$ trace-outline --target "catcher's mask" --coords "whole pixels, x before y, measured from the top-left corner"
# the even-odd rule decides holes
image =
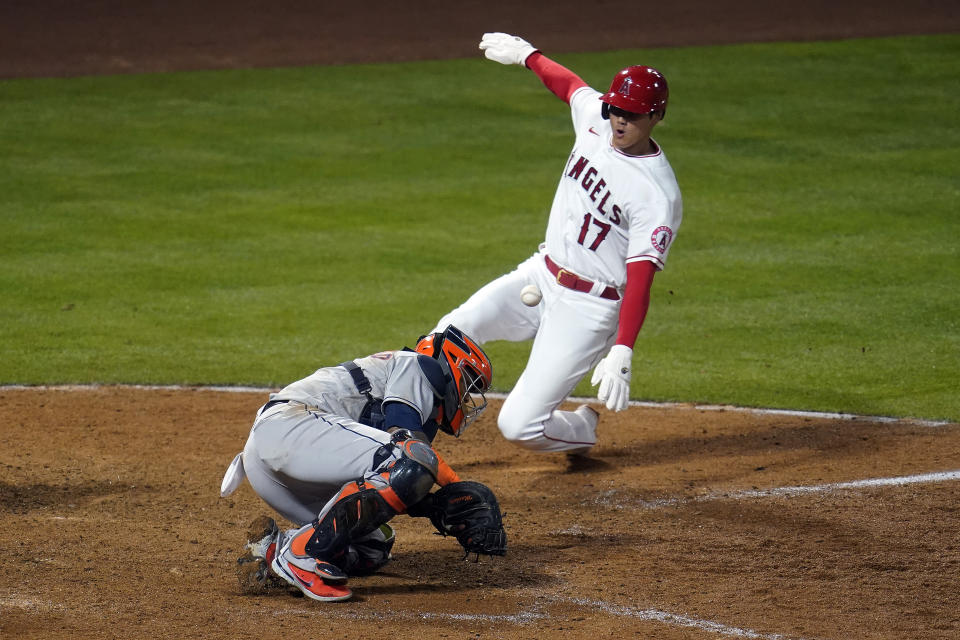
[[[644,115],[653,112],[661,112],[661,119],[665,114],[669,94],[666,79],[660,72],[651,67],[639,65],[624,68],[615,75],[611,83],[609,91],[598,98],[604,103],[601,107],[601,116],[608,120],[611,107],[632,113]]]
[[[421,337],[416,346],[415,351],[439,360],[447,382],[445,391],[440,403],[437,419],[441,430],[456,437],[485,409],[487,402],[484,394],[489,389],[492,379],[492,366],[488,358],[478,344],[451,324],[442,332]]]

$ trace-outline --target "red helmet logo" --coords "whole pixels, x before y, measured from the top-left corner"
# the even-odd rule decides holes
[[[614,76],[609,91],[601,96],[600,100],[607,105],[611,105],[632,113],[645,114],[658,111],[665,113],[669,94],[666,79],[660,72],[651,67],[641,65],[624,68]],[[605,118],[608,107],[604,107],[603,113]]]

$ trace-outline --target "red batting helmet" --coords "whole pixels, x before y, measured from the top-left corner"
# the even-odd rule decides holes
[[[442,430],[457,437],[486,407],[485,392],[489,389],[492,379],[492,366],[488,358],[477,343],[451,324],[441,333],[435,333],[422,337],[414,350],[438,360],[447,380],[447,386],[437,419]]]
[[[665,113],[668,99],[668,89],[666,80],[662,74],[654,68],[646,66],[631,66],[623,69],[615,75],[611,83],[609,91],[599,98],[605,103],[602,107],[602,114],[605,120],[609,117],[609,107],[613,106],[632,113],[643,114],[658,111]]]

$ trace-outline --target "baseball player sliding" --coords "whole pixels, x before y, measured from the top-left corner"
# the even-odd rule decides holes
[[[570,412],[556,409],[593,366],[592,385],[599,385],[598,398],[609,410],[624,410],[629,400],[633,348],[647,313],[654,274],[663,268],[682,218],[681,196],[675,175],[662,149],[650,135],[665,115],[668,97],[667,81],[659,71],[646,66],[629,66],[616,73],[606,94],[592,89],[574,73],[550,59],[522,38],[503,33],[486,33],[478,45],[488,59],[504,64],[526,65],[550,91],[570,106],[576,140],[560,177],[543,242],[536,253],[511,271],[482,287],[465,302],[440,320],[438,327],[454,324],[482,343],[493,340],[534,340],[527,365],[503,405],[497,421],[501,432],[510,441],[532,450],[583,453],[595,444],[598,413],[585,404]]]
[[[237,575],[245,593],[265,592],[272,586],[289,585],[315,601],[341,601],[353,595],[346,583],[349,576],[371,574],[388,562],[396,535],[387,522],[400,513],[429,518],[443,535],[453,535],[467,553],[503,555],[507,545],[500,512],[494,493],[480,483],[462,481],[430,446],[438,430],[458,437],[486,406],[484,395],[492,379],[492,365],[478,344],[454,326],[420,338],[415,349],[383,352],[321,369],[273,394],[258,412],[243,451],[230,463],[221,485],[221,496],[230,496],[246,478],[256,493],[282,516],[297,524],[292,530],[280,531],[274,519],[264,515],[253,522],[248,533],[246,551],[238,560]],[[431,493],[434,483],[442,487]]]

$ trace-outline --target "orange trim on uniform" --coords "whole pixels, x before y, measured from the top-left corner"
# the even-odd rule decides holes
[[[290,550],[297,556],[311,556],[306,551],[305,547],[315,532],[316,528],[310,528],[297,535],[291,542]],[[355,481],[343,486],[336,497],[335,503],[351,495],[360,491],[359,484]],[[336,533],[336,518],[332,519],[332,525]],[[359,509],[359,501],[358,503],[358,511]]]
[[[292,540],[290,546],[290,551],[295,555],[301,557],[306,557],[310,555],[306,551],[305,547],[314,534],[316,529],[312,528],[306,529]]]
[[[337,495],[334,504],[351,495],[360,491],[360,487],[357,481],[353,481],[343,486],[340,491]]]
[[[379,495],[387,502],[389,506],[393,508],[398,514],[406,511],[407,507],[391,487],[388,486],[377,490]]]
[[[454,482],[458,482],[461,480],[457,473],[440,457],[439,453],[437,453],[438,465],[437,482],[441,487]]]

